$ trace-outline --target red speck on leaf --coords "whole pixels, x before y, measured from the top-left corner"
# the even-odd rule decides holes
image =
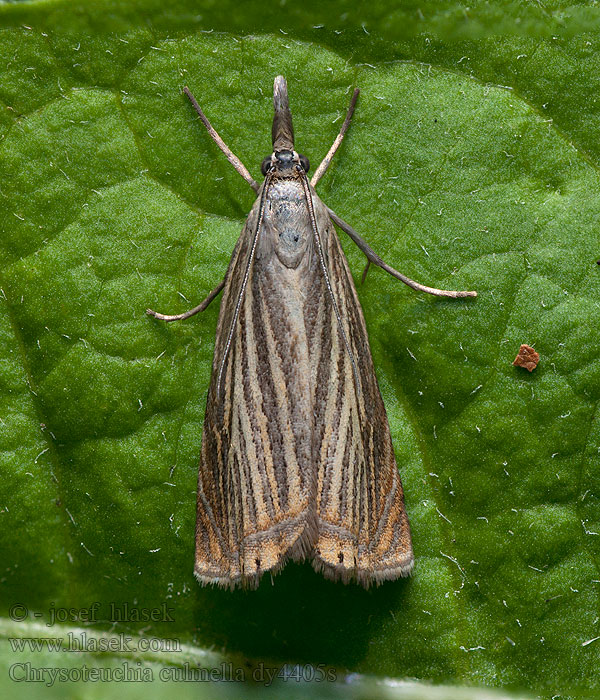
[[[523,367],[531,372],[536,368],[539,361],[539,354],[530,346],[526,344],[522,344],[516,357],[513,363],[514,366]]]

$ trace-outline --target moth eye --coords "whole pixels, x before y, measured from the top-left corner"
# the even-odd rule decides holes
[[[300,162],[305,172],[308,173],[310,166],[309,160],[306,156],[302,155],[299,156]]]
[[[268,156],[263,159],[261,166],[261,172],[263,176],[266,176],[271,164],[271,156]]]

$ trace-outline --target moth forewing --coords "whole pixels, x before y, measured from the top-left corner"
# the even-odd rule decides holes
[[[262,573],[279,569],[288,558],[305,558],[315,537],[314,480],[310,463],[310,411],[308,357],[298,316],[299,278],[302,273],[273,263],[273,252],[263,241],[251,260],[262,190],[240,238],[230,265],[218,323],[216,345],[204,427],[202,456],[199,473],[197,543],[195,572],[201,582],[213,582],[225,585],[257,585]],[[266,212],[261,230],[267,232],[277,223]]]
[[[408,575],[413,565],[410,530],[404,504],[402,487],[394,455],[388,421],[375,374],[364,318],[348,264],[326,207],[313,192],[314,206],[325,249],[332,292],[338,304],[339,318],[328,308],[328,323],[321,341],[328,350],[320,355],[315,402],[315,432],[320,438],[318,453],[318,507],[319,534],[312,565],[328,577],[345,581],[355,579],[367,588],[371,583]],[[350,353],[342,341],[340,321],[350,347]],[[353,375],[356,370],[359,376],[358,383]]]
[[[256,587],[265,572],[276,572],[289,560],[310,559],[315,569],[332,579],[368,585],[408,575],[414,563],[410,531],[387,418],[376,378],[364,319],[352,277],[331,219],[351,236],[369,260],[416,289],[444,296],[476,296],[475,292],[437,290],[415,283],[384,263],[348,224],[327,208],[312,188],[324,173],[345,134],[358,94],[356,89],[339,136],[308,184],[308,159],[296,153],[285,79],[278,75],[274,84],[273,154],[263,161],[264,182],[260,186],[217,134],[186,87],[185,91],[215,142],[258,195],[236,245],[224,281],[195,309],[173,317],[147,311],[169,322],[201,312],[223,288],[204,426],[198,484],[195,573],[201,584]]]

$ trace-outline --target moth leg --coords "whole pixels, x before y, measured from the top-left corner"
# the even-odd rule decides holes
[[[367,262],[363,271],[361,279],[361,284],[364,284],[365,281],[371,264],[371,260],[367,260]]]
[[[465,297],[477,297],[477,291],[465,291],[443,290],[426,286],[419,283],[405,276],[387,264],[377,255],[357,232],[347,223],[337,215],[329,208],[327,208],[329,215],[335,224],[345,232],[354,242],[365,255],[370,263],[380,267],[391,275],[415,290],[422,291],[437,296],[456,298]],[[363,281],[368,269],[368,265],[363,274]]]
[[[242,162],[231,150],[225,143],[211,124],[203,112],[190,90],[185,86],[183,90],[186,95],[189,99],[212,138],[225,155],[228,160],[240,175],[245,179],[255,192],[258,192],[259,187],[258,183],[254,180],[248,170]]]
[[[179,320],[184,320],[196,314],[205,310],[214,299],[215,299],[225,286],[226,280],[225,278],[218,286],[214,288],[202,302],[197,306],[181,314],[173,315],[165,315],[150,309],[146,310],[147,314],[164,321],[169,322]]]
[[[340,131],[333,144],[313,175],[310,184],[314,187],[325,173],[330,163],[341,143],[349,126],[360,90],[356,88],[353,94],[348,110],[347,114]]]

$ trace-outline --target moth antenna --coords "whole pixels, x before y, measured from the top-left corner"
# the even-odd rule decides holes
[[[272,130],[272,140],[274,152],[285,150],[294,151],[294,135],[291,112],[289,106],[287,83],[284,77],[280,75],[275,78],[273,96],[274,110],[274,114]]]
[[[219,135],[203,112],[195,98],[186,85],[183,90],[206,128],[210,136],[239,174],[245,179],[256,193],[259,189],[258,183],[254,180],[246,167],[242,162],[231,150]]]
[[[329,165],[340,145],[343,139],[351,121],[359,94],[359,90],[357,87],[354,91],[346,116],[339,133],[325,157],[316,170],[310,182],[311,186],[315,187],[321,178],[325,173]]]

